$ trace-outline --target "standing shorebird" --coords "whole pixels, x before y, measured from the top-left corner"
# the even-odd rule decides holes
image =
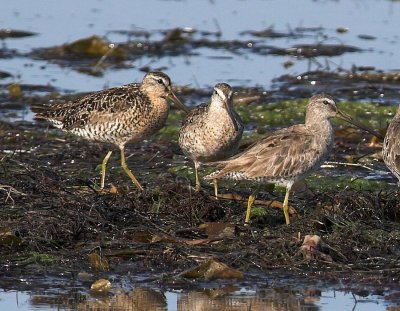
[[[196,187],[196,191],[200,191],[200,182],[198,174],[198,169],[202,162],[218,161],[232,156],[238,149],[243,130],[243,122],[234,110],[233,103],[233,94],[232,89],[227,83],[220,83],[215,85],[210,104],[203,104],[191,110],[184,122],[180,130],[179,137],[179,144],[185,155],[193,160],[195,168]],[[214,179],[214,186],[215,196],[218,197],[217,179]]]
[[[286,224],[290,223],[288,208],[289,193],[293,184],[318,169],[328,156],[334,143],[334,131],[329,118],[338,117],[375,135],[376,133],[360,124],[339,110],[335,102],[329,95],[315,95],[310,100],[307,106],[305,124],[300,124],[279,130],[267,137],[260,140],[240,154],[224,161],[219,161],[214,164],[219,170],[205,177],[207,179],[221,178],[226,179],[253,181],[259,183],[274,183],[287,187],[283,207]],[[251,207],[259,190],[259,186],[249,197],[248,202],[245,223],[249,223]]]
[[[400,135],[400,107],[396,113],[389,125],[385,137],[382,151],[383,157],[384,162],[389,169],[398,180],[398,184],[400,187],[400,140],[398,139]]]
[[[125,160],[124,147],[127,142],[137,142],[151,135],[163,127],[166,121],[170,108],[167,99],[169,95],[177,106],[186,112],[190,111],[182,104],[172,91],[170,78],[162,72],[149,72],[144,77],[142,83],[134,83],[104,90],[87,95],[77,101],[43,107],[36,113],[36,118],[49,120],[54,126],[67,132],[81,136],[87,139],[116,144],[119,148],[121,153],[121,166],[127,174],[140,190],[144,189],[128,167]],[[105,181],[106,165],[113,151],[109,151],[102,162],[101,169],[101,187],[103,190]]]

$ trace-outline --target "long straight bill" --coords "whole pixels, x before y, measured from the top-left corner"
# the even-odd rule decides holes
[[[235,131],[238,131],[238,127],[237,122],[234,115],[233,110],[232,112],[233,107],[233,103],[229,103],[229,98],[228,101],[225,102],[225,109],[227,110],[229,117],[232,121],[234,126]],[[230,100],[232,100],[231,98]]]
[[[341,119],[344,120],[349,123],[381,139],[383,139],[383,136],[379,133],[368,127],[360,123],[354,119],[350,116],[346,114],[339,110],[338,110],[336,116]]]
[[[174,102],[177,106],[177,108],[178,108],[186,112],[187,113],[191,110],[183,104],[176,96],[173,92],[171,88],[170,91],[169,95]]]

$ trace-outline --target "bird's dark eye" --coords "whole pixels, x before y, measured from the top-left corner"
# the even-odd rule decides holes
[[[158,79],[157,81],[159,84],[163,84],[163,80],[162,79]]]
[[[324,100],[323,103],[324,105],[328,105],[329,103],[329,101],[328,100]]]

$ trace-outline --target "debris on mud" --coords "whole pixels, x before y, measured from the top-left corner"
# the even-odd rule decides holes
[[[57,63],[63,66],[67,65],[84,73],[101,75],[100,71],[94,73],[89,69],[94,67],[98,70],[100,66],[120,68],[128,66],[124,61],[153,56],[157,57],[189,55],[195,54],[197,49],[204,48],[224,50],[238,54],[252,53],[262,55],[283,55],[307,58],[312,58],[320,56],[336,56],[351,52],[362,52],[360,48],[343,44],[327,44],[318,42],[314,44],[301,44],[288,48],[280,48],[269,45],[261,40],[223,40],[218,33],[213,33],[215,40],[210,39],[210,34],[196,29],[175,28],[162,32],[163,37],[158,40],[150,40],[150,36],[144,34],[144,39],[136,39],[137,35],[132,35],[128,32],[122,32],[128,36],[128,41],[112,43],[105,39],[98,36],[80,39],[72,43],[54,47],[37,49],[26,55],[36,59],[46,60]],[[270,28],[261,32],[249,31],[242,33],[242,35],[249,34],[260,38],[271,37],[302,37],[302,33],[279,33]],[[98,62],[93,62],[96,57]]]
[[[263,30],[258,31],[252,30],[245,31],[241,32],[241,35],[248,35],[248,34],[256,37],[267,38],[283,38],[292,37],[296,38],[304,36],[303,33],[294,33],[296,32],[289,33],[279,32],[274,30],[274,27],[271,26]]]
[[[244,278],[243,273],[235,269],[230,268],[225,264],[217,261],[213,259],[210,259],[193,268],[183,272],[179,275],[185,278],[198,279],[212,280],[217,279],[234,279],[243,280]]]
[[[308,97],[315,93],[322,92],[333,94],[338,97],[342,97],[351,100],[362,100],[371,99],[380,103],[393,103],[400,93],[400,74],[398,71],[386,72],[381,72],[372,68],[355,67],[350,70],[345,70],[339,69],[334,71],[318,70],[306,72],[295,76],[291,75],[283,75],[274,79],[275,89],[277,93],[295,96]]]
[[[11,38],[23,38],[37,35],[38,34],[33,32],[22,30],[18,30],[7,28],[2,28],[4,29],[0,29],[0,40],[3,40]]]
[[[12,77],[12,74],[9,73],[4,71],[0,71],[0,79],[3,79]]]
[[[315,44],[307,44],[295,45],[290,48],[271,48],[271,54],[282,55],[288,55],[298,57],[310,58],[314,57],[323,56],[330,56],[328,57],[343,55],[341,54],[352,52],[361,52],[362,50],[356,47],[342,44],[338,45],[334,44],[326,44],[319,43]]]
[[[212,189],[206,186],[204,192],[194,192],[189,179],[180,172],[170,172],[168,168],[176,166],[179,158],[179,149],[171,141],[158,141],[127,147],[127,154],[132,154],[134,160],[129,164],[143,181],[146,189],[143,193],[137,191],[119,168],[111,165],[108,183],[110,191],[99,192],[96,188],[98,174],[93,171],[108,146],[92,144],[76,137],[58,136],[33,124],[14,125],[2,123],[0,129],[2,139],[0,163],[0,218],[5,235],[19,243],[0,243],[0,264],[4,267],[0,274],[11,276],[23,269],[32,273],[57,273],[60,269],[77,273],[81,271],[102,271],[102,275],[119,272],[162,274],[164,281],[179,278],[179,274],[213,259],[238,271],[246,278],[261,271],[289,272],[295,275],[329,273],[331,278],[342,278],[356,275],[361,281],[363,277],[358,271],[367,270],[378,279],[400,280],[394,271],[400,270],[397,260],[400,243],[400,198],[393,188],[379,191],[362,190],[349,186],[321,191],[316,188],[293,195],[292,207],[296,209],[298,216],[289,227],[285,225],[280,208],[258,207],[266,210],[263,216],[253,218],[250,228],[243,225],[246,198],[250,192],[246,185],[228,187],[222,193],[237,192],[243,196],[244,201],[216,200],[210,195]],[[325,246],[319,256],[304,259],[299,252],[305,236],[312,234],[320,236]],[[259,195],[261,199],[283,200],[284,192],[267,190]],[[341,153],[340,148],[347,146],[338,144],[335,153]]]
[[[87,58],[91,59],[94,58],[99,58],[107,55],[108,58],[118,60],[124,60],[124,52],[118,47],[114,48],[111,44],[107,42],[103,39],[97,36],[91,36],[91,37],[78,40],[71,43],[60,46],[61,47],[49,48],[44,50],[38,51],[38,55],[44,58],[53,59],[58,59],[81,60]]]
[[[111,66],[118,67],[124,66],[123,61],[127,59],[124,49],[117,45],[108,42],[104,39],[94,35],[90,37],[77,40],[71,43],[59,46],[47,48],[38,49],[32,52],[33,58],[44,59],[60,64],[64,66],[67,65],[77,69],[80,72],[96,76],[102,76],[102,70]]]
[[[284,193],[282,189],[267,185],[261,192],[251,219],[251,226],[243,226],[246,199],[254,185],[243,183],[222,183],[222,197],[217,200],[211,196],[211,186],[204,185],[204,191],[196,193],[191,185],[190,166],[176,143],[179,120],[177,113],[171,113],[167,126],[143,144],[127,146],[128,163],[145,187],[145,192],[138,192],[111,157],[106,191],[98,191],[99,165],[109,146],[88,142],[77,137],[65,136],[54,130],[48,130],[48,124],[32,122],[23,118],[14,123],[0,121],[0,274],[3,280],[14,279],[24,273],[31,275],[70,276],[92,284],[101,277],[100,287],[109,288],[108,280],[113,275],[145,275],[144,279],[179,287],[191,283],[181,273],[216,264],[217,268],[231,268],[238,279],[255,280],[262,274],[271,274],[279,282],[288,276],[317,281],[323,277],[332,282],[398,285],[400,278],[399,250],[400,246],[400,198],[392,177],[382,174],[385,169],[380,156],[380,143],[359,131],[339,125],[335,148],[329,162],[318,172],[306,180],[308,184],[292,196],[291,209],[297,213],[290,226],[285,226],[281,209]],[[359,47],[321,43],[296,45],[290,48],[278,48],[266,44],[264,38],[301,37],[322,32],[322,28],[299,28],[286,32],[277,32],[272,28],[242,34],[257,37],[256,40],[223,40],[220,32],[208,33],[193,29],[178,28],[157,32],[115,31],[128,38],[124,42],[112,43],[106,38],[94,36],[59,46],[34,50],[24,56],[59,64],[87,74],[101,76],[107,68],[127,68],[137,58],[191,55],[201,48],[219,49],[239,54],[286,55],[292,60],[363,52]],[[257,87],[235,87],[235,106],[247,125],[243,148],[277,128],[303,121],[306,99],[316,92],[327,92],[348,100],[371,98],[383,105],[346,103],[345,108],[363,122],[371,122],[375,128],[384,131],[387,121],[396,111],[390,98],[398,97],[400,92],[398,72],[380,72],[371,67],[355,67],[350,70],[316,70],[297,75],[285,75],[276,79],[273,91]],[[64,95],[51,85],[32,85],[16,82],[0,85],[0,120],[7,120],[16,111],[30,111],[30,105],[75,99],[83,94]],[[188,104],[198,104],[209,99],[211,91],[187,86],[176,86],[176,91]],[[216,278],[204,268],[203,279]],[[2,49],[0,57],[12,55],[13,51]],[[140,70],[150,70],[147,65]],[[133,296],[143,294],[138,290]],[[158,293],[146,293],[152,297]],[[288,60],[287,67],[294,65]]]

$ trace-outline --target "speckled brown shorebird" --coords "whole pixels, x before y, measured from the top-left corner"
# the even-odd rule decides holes
[[[243,133],[243,124],[238,114],[234,111],[233,102],[233,94],[232,89],[227,83],[216,83],[210,104],[202,104],[191,110],[181,127],[179,135],[179,145],[186,156],[193,160],[195,168],[196,187],[196,191],[200,191],[200,182],[198,174],[198,169],[203,162],[217,161],[225,159],[236,153]],[[218,197],[218,191],[217,180],[214,178],[214,186],[215,196]]]
[[[81,136],[87,139],[116,144],[119,148],[121,153],[121,166],[127,174],[140,190],[144,189],[128,167],[125,160],[124,147],[127,142],[137,142],[151,135],[163,127],[167,118],[170,108],[167,100],[169,96],[182,110],[189,112],[188,108],[182,104],[172,91],[170,78],[162,72],[149,72],[144,77],[142,83],[134,83],[104,90],[87,95],[77,101],[43,107],[36,113],[36,118],[45,119],[49,121],[55,126],[67,132]],[[102,162],[101,187],[104,189],[106,165],[113,151],[109,151]]]
[[[389,169],[398,180],[398,184],[400,187],[400,139],[399,141],[400,133],[400,107],[396,113],[389,125],[385,137],[382,151],[383,157],[384,162]]]
[[[215,167],[221,169],[205,177],[210,180],[215,178],[253,181],[259,183],[275,183],[286,187],[286,194],[283,204],[283,208],[286,224],[290,223],[288,208],[289,193],[293,184],[318,169],[328,156],[334,143],[334,131],[329,118],[338,117],[375,135],[376,133],[360,124],[339,110],[334,100],[328,95],[314,95],[308,103],[305,120],[305,124],[300,124],[279,130],[267,137],[262,139],[240,154],[224,161],[215,162]],[[245,223],[249,223],[251,207],[259,190],[259,186],[249,197],[248,202]]]

